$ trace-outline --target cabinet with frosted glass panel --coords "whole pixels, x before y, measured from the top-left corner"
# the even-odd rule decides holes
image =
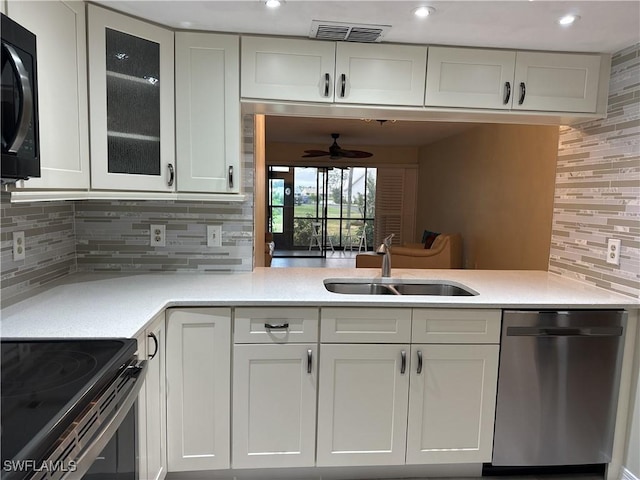
[[[90,111],[91,133],[91,184],[93,189],[105,189],[172,192],[175,188],[174,92],[174,33],[169,30],[134,19],[90,4],[88,10]]]

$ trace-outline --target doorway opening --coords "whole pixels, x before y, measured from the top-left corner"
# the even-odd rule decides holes
[[[268,167],[267,190],[267,224],[276,246],[273,256],[280,257],[317,257],[326,258],[327,252],[346,251],[356,252],[372,250],[375,214],[376,168],[348,166],[334,167],[306,167],[272,165]]]

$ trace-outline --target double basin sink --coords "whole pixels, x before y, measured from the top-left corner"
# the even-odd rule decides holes
[[[411,281],[396,279],[379,279],[373,280],[369,279],[349,278],[343,279],[328,279],[324,281],[325,288],[330,292],[342,294],[367,295],[413,295],[446,296],[473,296],[479,294],[463,285],[451,282],[431,281]]]

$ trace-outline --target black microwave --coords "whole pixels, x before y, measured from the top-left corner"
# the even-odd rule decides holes
[[[3,184],[31,177],[40,177],[40,162],[38,112],[36,36],[20,25],[1,13],[1,87],[0,91],[1,109],[2,150],[0,173]]]

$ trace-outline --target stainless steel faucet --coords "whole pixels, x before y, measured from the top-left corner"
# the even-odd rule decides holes
[[[392,233],[383,239],[383,243],[377,248],[376,253],[380,255],[383,255],[381,277],[390,277],[391,271],[391,266],[390,249],[394,233]]]

